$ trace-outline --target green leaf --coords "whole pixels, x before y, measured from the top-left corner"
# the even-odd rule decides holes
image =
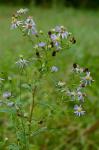
[[[41,133],[46,131],[47,129],[47,127],[43,127],[37,130],[38,131],[33,132],[32,136],[35,136]]]
[[[9,108],[11,109],[0,109],[0,112],[3,113],[15,113],[16,111],[17,110],[13,109]]]
[[[13,143],[14,144],[12,144],[8,146],[8,150],[20,150],[19,147],[18,145],[17,147],[17,145]]]

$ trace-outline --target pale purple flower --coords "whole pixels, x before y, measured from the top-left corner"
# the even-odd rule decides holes
[[[80,106],[76,105],[74,107],[74,114],[75,114],[80,117],[80,116],[85,114],[85,112],[82,108],[80,104]]]
[[[9,107],[13,107],[14,106],[14,102],[8,102],[7,105]]]
[[[52,66],[51,71],[52,72],[57,72],[59,70],[57,66]]]
[[[53,43],[56,48],[56,50],[60,50],[61,48],[60,42],[60,38],[59,35],[53,34],[52,33],[50,37]]]
[[[92,85],[90,84],[94,81],[90,75],[90,72],[87,72],[85,77],[82,78],[81,82],[85,84],[87,86],[88,85]]]
[[[60,46],[59,42],[56,41],[55,44],[56,47],[59,47]]]
[[[23,24],[23,23],[24,22],[20,21],[15,20],[17,21],[12,21],[11,25],[11,29],[15,29],[19,27],[19,26]]]
[[[61,33],[61,26],[56,26],[55,29],[55,31],[59,33],[60,31]]]
[[[63,39],[69,37],[67,36],[71,34],[70,33],[66,31],[64,26],[57,26],[56,25],[55,30],[58,34],[58,37],[61,37]]]
[[[70,32],[65,31],[60,33],[59,32],[59,36],[63,39],[68,37],[69,33]]]
[[[84,94],[80,91],[77,92],[78,100],[84,102]]]
[[[37,45],[40,47],[45,47],[46,45],[46,43],[45,42],[41,42]]]
[[[11,97],[11,92],[10,92],[7,91],[3,93],[3,98],[8,99]]]
[[[52,41],[56,41],[58,37],[56,36],[58,35],[52,34],[51,35],[51,39]]]
[[[32,26],[36,26],[36,25],[32,17],[30,16],[26,19],[25,23],[27,24],[31,24]]]
[[[27,18],[23,26],[24,30],[22,31],[25,31],[29,34],[27,35],[32,34],[37,34],[36,25],[34,21],[31,16]]]
[[[55,41],[57,42],[54,43],[57,51],[61,50],[62,49],[59,42]]]
[[[16,29],[18,27],[17,24],[18,23],[12,23],[11,25],[11,29]]]

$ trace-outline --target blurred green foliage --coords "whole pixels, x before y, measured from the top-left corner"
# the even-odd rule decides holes
[[[58,5],[59,7],[60,4],[64,6],[72,6],[78,8],[78,7],[91,8],[99,8],[99,0],[59,0],[61,1],[57,0],[7,0],[3,1],[5,0],[0,0],[0,3],[9,4],[13,4],[14,5],[19,4],[17,5],[21,4],[26,5],[35,4],[36,5],[49,7],[54,5]]]

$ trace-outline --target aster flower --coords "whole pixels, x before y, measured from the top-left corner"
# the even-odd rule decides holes
[[[77,92],[78,100],[84,102],[84,100],[85,94],[84,94],[80,91]]]
[[[85,84],[85,86],[90,85],[92,85],[90,84],[94,81],[90,75],[90,72],[87,72],[85,77],[82,78],[81,82]]]
[[[24,9],[22,8],[18,10],[17,13],[19,15],[24,14],[28,12],[28,9],[26,8]]]
[[[73,70],[72,68],[73,72],[78,73],[83,73],[83,68],[80,68],[78,64],[74,63],[73,66]]]
[[[14,106],[14,102],[8,102],[7,105],[9,107],[13,107]]]
[[[80,116],[85,114],[85,112],[82,108],[80,104],[80,106],[76,105],[74,107],[74,114],[75,114],[80,117]]]
[[[57,72],[58,71],[58,67],[56,66],[52,66],[51,71],[52,72]]]
[[[77,95],[75,91],[72,91],[68,90],[67,93],[67,95],[71,97],[72,100],[75,100],[76,96]]]
[[[56,42],[57,41],[59,37],[55,34],[51,34],[51,36],[50,37],[53,42]]]
[[[6,92],[3,93],[3,98],[5,99],[9,99],[11,96],[12,95],[11,92],[6,91]]]
[[[70,33],[66,31],[64,33],[63,31],[60,35],[62,38],[63,39],[68,37]]]
[[[11,28],[11,29],[15,29],[19,27],[19,26],[23,24],[23,22],[18,20],[17,19],[16,17],[12,17]]]
[[[61,87],[65,86],[66,83],[61,81],[59,81],[58,84],[59,87]]]
[[[66,92],[65,84],[67,84],[65,82],[61,81],[59,81],[56,85],[58,89],[58,91],[60,91],[62,93]]]
[[[57,51],[61,50],[62,48],[59,42],[55,41],[54,43],[54,47],[55,46]]]
[[[59,42],[55,41],[55,43],[54,44],[57,49],[58,50],[62,49]]]
[[[29,62],[30,61],[28,61],[24,59],[23,58],[22,56],[16,63],[19,67],[19,68],[23,69],[23,68],[27,67],[27,66]]]
[[[46,43],[45,42],[41,42],[37,45],[42,48],[46,46]]]
[[[58,47],[60,46],[59,42],[55,41],[55,46]]]
[[[26,19],[25,23],[30,24],[32,24],[34,27],[36,25],[32,17],[30,16]]]
[[[55,30],[58,34],[58,36],[62,38],[62,39],[67,38],[70,34],[70,33],[66,31],[64,26],[57,26],[56,25]]]
[[[62,49],[60,43],[60,37],[59,36],[55,34],[51,34],[50,38],[51,38],[52,41],[51,44],[53,48],[55,45],[56,49],[57,50],[58,50]]]
[[[69,36],[69,32],[65,31],[63,31],[58,34],[60,38],[61,37],[63,39],[68,37]]]
[[[31,34],[35,34],[33,35],[37,34],[36,25],[34,21],[30,15],[26,20],[23,26],[24,30],[25,31],[29,34],[27,35]]]
[[[60,26],[56,26],[55,28],[55,32],[59,33],[60,31],[61,33],[61,27]]]

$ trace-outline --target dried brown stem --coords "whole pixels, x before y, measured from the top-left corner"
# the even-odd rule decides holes
[[[84,135],[88,135],[94,132],[98,129],[99,129],[99,120],[97,120],[92,126],[84,131]]]

